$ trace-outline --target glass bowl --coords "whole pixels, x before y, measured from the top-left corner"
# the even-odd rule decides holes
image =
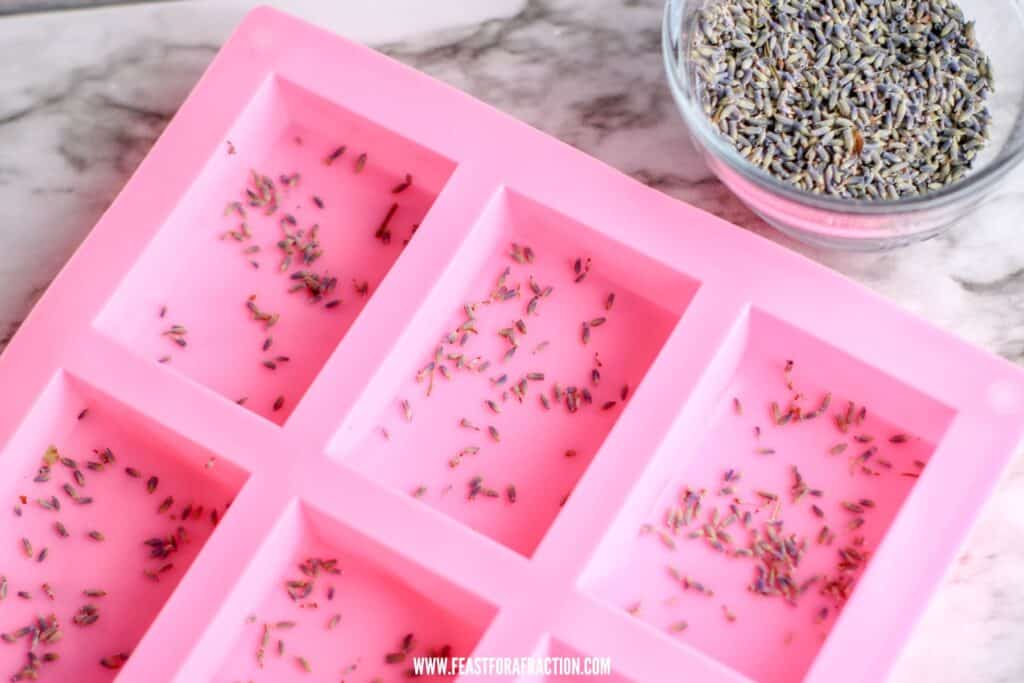
[[[967,18],[975,20],[978,42],[992,61],[994,89],[987,102],[992,114],[989,145],[976,157],[972,170],[960,179],[937,190],[905,199],[861,200],[815,194],[787,184],[746,160],[712,125],[701,107],[689,53],[698,10],[716,0],[668,0],[663,19],[663,56],[671,92],[695,142],[709,167],[728,188],[769,224],[800,241],[819,246],[862,251],[889,249],[936,236],[983,201],[1014,166],[1024,158],[1024,0],[963,0],[959,2]]]

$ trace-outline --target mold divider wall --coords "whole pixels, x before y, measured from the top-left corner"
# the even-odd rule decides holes
[[[217,393],[163,366],[123,351],[114,341],[90,328],[90,333],[79,339],[77,344],[65,347],[58,365],[96,386],[158,423],[189,438],[202,447],[233,462],[244,470],[254,472],[277,468],[286,464],[286,458],[270,457],[275,451],[284,452],[285,442],[279,428],[251,412],[233,404]],[[266,447],[276,443],[281,445],[276,449]],[[154,392],[151,387],[160,387],[160,391]]]
[[[703,287],[699,290],[657,360],[635,396],[593,466],[613,471],[615,476],[586,475],[531,562],[445,516],[389,490],[379,492],[396,498],[392,505],[408,506],[408,513],[437,526],[428,533],[405,527],[399,514],[383,518],[372,513],[373,504],[345,500],[347,496],[333,496],[323,502],[338,514],[357,522],[362,530],[400,545],[408,555],[435,555],[438,548],[459,548],[461,552],[437,559],[435,570],[449,579],[494,598],[501,610],[472,654],[477,657],[517,656],[537,650],[548,632],[587,655],[611,656],[615,670],[636,680],[657,680],[669,670],[709,683],[741,683],[748,680],[695,650],[680,647],[663,633],[639,633],[647,628],[628,615],[571,589],[578,575],[615,514],[619,500],[626,497],[682,408],[686,406],[706,367],[745,316],[746,302],[740,299],[725,300]],[[352,485],[362,494],[380,488],[369,480]],[[627,644],[652,639],[661,641],[638,652]],[[619,485],[613,492],[601,487],[604,480]],[[472,677],[474,681],[508,680],[500,678]]]
[[[485,206],[501,188],[500,180],[488,170],[460,164],[456,169],[407,247],[307,391],[306,396],[286,424],[286,428],[315,443],[326,444],[342,424],[358,423],[351,414],[353,406],[366,405],[374,402],[358,401],[361,392],[386,392],[393,381],[378,377],[381,368],[394,367],[384,362],[405,335],[422,333],[414,327],[419,311],[430,304],[430,296],[440,278],[456,261],[461,247],[473,229]],[[332,420],[323,419],[323,406],[332,406]],[[405,283],[420,282],[420,288],[411,291]]]
[[[182,681],[208,680],[215,672],[211,670],[206,675],[171,678],[171,673],[189,666],[207,666],[218,661],[216,657],[196,657],[196,645],[201,638],[212,652],[224,652],[235,632],[234,624],[218,624],[218,614],[234,614],[227,607],[226,600],[247,598],[244,591],[238,590],[238,582],[257,551],[265,541],[290,500],[290,495],[278,476],[265,472],[255,474],[250,478],[172,595],[133,652],[117,679],[128,681],[171,680]]]
[[[941,404],[949,407],[976,404],[992,409],[989,393],[991,382],[1004,380],[1006,368],[1004,362],[979,348],[967,346],[960,348],[956,358],[951,357],[948,335],[919,318],[907,316],[901,308],[875,294],[862,292],[859,283],[841,278],[832,279],[829,290],[809,290],[803,278],[780,278],[770,271],[759,269],[743,274],[753,292],[752,305],[770,316],[819,339],[878,372]],[[1005,383],[1011,405],[1006,412],[1018,409],[1024,400],[1020,390]],[[843,306],[836,303],[847,298],[851,300],[874,298],[873,305]],[[911,430],[919,429],[915,423],[904,425]]]
[[[550,605],[538,604],[534,595],[523,595],[523,599],[506,605],[499,613],[473,652],[473,656],[478,658],[503,657],[543,656],[546,636],[555,613],[551,611],[561,606],[561,602]],[[507,676],[462,676],[455,679],[457,683],[508,683],[511,679]],[[559,596],[559,600],[564,600],[564,596]]]
[[[714,347],[709,346],[693,366],[684,406],[672,414],[673,422],[660,442],[649,451],[641,472],[631,480],[629,489],[614,501],[607,513],[613,519],[603,526],[603,535],[587,559],[587,564],[580,574],[577,585],[585,591],[601,576],[612,570],[619,557],[616,550],[626,538],[634,537],[640,524],[648,513],[651,501],[657,498],[659,490],[669,485],[675,474],[684,464],[681,459],[663,450],[690,437],[700,439],[703,427],[714,408],[718,395],[726,384],[740,361],[747,341],[750,309],[746,301],[735,299],[728,306],[718,297],[702,290],[708,298],[695,300],[719,316],[714,331],[717,335]],[[708,334],[706,317],[698,325],[695,321],[696,334]]]
[[[239,564],[232,567],[232,580],[224,582],[224,591],[212,601],[214,610],[209,619],[193,628],[193,644],[173,661],[174,667],[168,670],[164,680],[180,683],[214,680],[226,652],[230,651],[240,627],[239,615],[249,613],[252,608],[252,591],[258,589],[260,584],[273,582],[278,578],[275,573],[279,568],[276,563],[260,562],[259,558],[267,548],[275,544],[285,546],[298,537],[301,515],[298,510],[298,500],[279,489],[279,482],[273,482],[270,477],[259,477],[256,485],[273,496],[271,503],[263,505],[257,495],[238,501],[248,507],[238,507],[236,517],[243,518],[254,507],[259,507],[259,533],[247,544]],[[224,539],[206,565],[208,571],[220,571],[215,563],[221,559],[221,553],[232,553],[233,543],[225,533]],[[169,615],[166,624],[175,623],[175,619]],[[286,562],[288,558],[282,557],[280,562]],[[163,626],[158,622],[153,628]],[[152,640],[160,642],[155,635]]]
[[[662,681],[668,676],[672,680],[706,683],[754,683],[746,677],[666,634],[655,631],[626,612],[600,602],[578,592],[574,592],[550,634],[584,654],[610,657],[615,671],[636,681]],[[642,642],[644,647],[636,647]]]
[[[499,606],[505,604],[515,597],[526,577],[533,573],[527,560],[520,555],[405,494],[389,489],[357,472],[336,463],[321,461],[317,469],[308,468],[298,483],[304,499],[334,518],[443,578]]]
[[[705,284],[701,286],[599,452],[535,554],[535,562],[548,576],[576,580],[617,516],[622,504],[642,479],[642,475],[682,412],[689,414],[705,408],[690,402],[703,376],[746,311],[746,301],[740,297],[732,298]]]

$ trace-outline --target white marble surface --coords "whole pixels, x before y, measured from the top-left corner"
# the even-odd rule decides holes
[[[59,13],[0,19],[0,279],[0,347],[114,196],[188,92],[249,1],[225,0]],[[659,50],[660,3],[656,0],[514,0],[347,3],[279,0],[338,31],[367,42],[506,111],[671,194],[782,242],[713,180],[693,153],[663,82]],[[1024,169],[1019,169],[996,197],[942,238],[883,256],[828,254],[793,246],[950,331],[1017,362],[1024,362],[1024,241],[1017,236],[1024,209]],[[896,683],[1007,683],[1024,681],[1024,461],[1018,459],[921,623],[890,680]]]

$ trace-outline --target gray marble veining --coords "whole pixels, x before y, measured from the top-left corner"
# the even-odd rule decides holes
[[[825,253],[794,244],[770,230],[713,179],[692,148],[664,83],[660,52],[661,3],[656,0],[531,0],[514,16],[380,46],[384,51],[574,145],[650,185],[789,246],[869,286],[893,302],[1015,362],[1024,362],[1024,242],[1017,235],[1024,210],[1024,169],[1018,169],[997,196],[941,238],[894,253],[870,255]],[[63,16],[59,13],[0,20],[0,262],[0,347],[116,194],[212,58],[236,17],[200,3],[122,8]],[[892,680],[899,683],[1008,683],[1024,680],[1024,484],[1024,463],[1019,461],[1004,483],[909,645]]]
[[[108,5],[121,4],[136,2],[159,1],[160,0],[5,0],[0,6],[0,15],[21,13],[75,9],[92,8]]]

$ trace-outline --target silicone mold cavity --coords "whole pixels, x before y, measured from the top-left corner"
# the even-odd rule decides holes
[[[494,607],[446,582],[433,577],[392,552],[308,506],[297,503],[288,509],[236,589],[244,593],[252,608],[235,615],[240,633],[220,671],[208,680],[231,681],[265,676],[276,681],[302,674],[297,656],[313,663],[318,679],[333,680],[341,672],[364,679],[401,677],[411,666],[412,655],[425,655],[447,647],[452,656],[467,656],[494,615]],[[316,604],[314,620],[298,616],[283,579],[314,582],[311,593],[297,602],[307,606]],[[298,567],[312,558],[337,562],[313,578]],[[260,668],[257,657],[265,624],[271,636]],[[403,661],[387,664],[384,657],[397,652],[408,655]],[[407,634],[413,634],[413,646],[407,654],[400,645]],[[279,623],[297,621],[294,627],[285,628]],[[249,621],[246,616],[259,613],[259,620]],[[284,654],[279,654],[279,641],[284,642]]]
[[[451,162],[276,75],[263,83],[186,194],[163,223],[160,231],[97,322],[98,327],[138,354],[167,365],[277,423],[283,422],[387,273],[455,167]],[[252,206],[246,191],[252,189],[252,172],[267,176],[279,191],[278,211],[268,217],[265,206]],[[315,304],[305,290],[290,292],[302,282],[290,277],[295,271],[339,278],[337,287]],[[283,260],[302,265],[303,247],[315,225],[322,257],[298,270],[281,271]],[[374,235],[399,197],[402,204],[388,222],[393,235],[388,245]],[[289,257],[278,245],[287,232],[304,234]],[[187,347],[179,347],[165,332],[175,324],[185,327]],[[263,312],[280,318],[254,324],[250,300]],[[394,193],[408,173],[412,181],[399,195]],[[281,409],[273,408],[278,396],[284,397]],[[263,364],[268,360],[277,366],[273,371]]]
[[[332,448],[344,462],[457,518],[523,554],[532,553],[634,392],[696,289],[696,283],[516,193],[507,190],[495,195],[420,315],[429,316],[430,336],[404,339],[394,355],[401,384],[389,398],[376,390],[370,400],[385,401],[373,418],[357,426],[347,425]],[[475,476],[499,495],[497,499],[467,493]],[[528,245],[531,257],[509,258],[514,245]],[[343,443],[349,431],[364,435],[354,446]],[[579,408],[567,407],[570,393],[577,392]],[[515,486],[515,502],[509,496],[509,486]],[[586,273],[594,261],[603,265]],[[474,306],[471,319],[464,305]]]
[[[0,573],[8,583],[3,608],[5,633],[10,633],[39,617],[54,614],[60,616],[64,637],[39,652],[58,651],[60,659],[46,665],[46,675],[58,680],[110,681],[116,673],[96,665],[101,658],[132,650],[216,526],[247,476],[243,471],[134,412],[126,406],[63,371],[55,376],[1,456],[5,474],[0,480],[4,500],[15,502],[18,515],[4,523],[0,544]],[[13,674],[25,664],[30,635],[0,649],[0,668]],[[73,625],[70,617],[87,604],[99,608],[99,620],[88,626]],[[153,557],[144,540],[175,538],[164,556]],[[44,457],[49,450],[64,459],[51,462],[46,476]],[[169,495],[175,499],[165,512],[157,513]],[[34,555],[28,558],[21,539],[27,539]],[[105,595],[84,595],[85,590],[103,590]],[[146,488],[150,477],[156,477],[153,493]],[[137,477],[126,475],[126,467],[139,472]],[[90,537],[90,531],[102,534],[97,540]],[[70,485],[73,498],[63,489]]]
[[[704,385],[694,397],[695,416],[660,451],[613,530],[605,549],[592,564],[586,583],[591,590],[668,634],[681,621],[689,625],[682,640],[702,649],[755,680],[768,683],[801,680],[839,613],[835,600],[818,592],[827,579],[850,577],[853,601],[861,571],[838,572],[841,549],[852,549],[866,558],[867,564],[953,418],[952,411],[815,338],[759,310],[753,310],[736,327],[711,365]],[[724,532],[745,540],[749,529],[764,530],[766,521],[782,520],[778,533],[809,539],[796,575],[798,582],[819,578],[792,603],[778,596],[768,599],[749,590],[756,580],[755,562],[735,557],[731,549],[716,549],[709,537],[688,538],[711,520],[714,509],[729,523]],[[673,532],[666,516],[688,491],[705,492],[694,523]],[[803,420],[785,418],[789,405],[803,405]],[[800,494],[797,472],[809,491]],[[836,425],[852,416],[844,432]],[[785,656],[772,655],[773,642]],[[832,537],[823,542],[822,528]],[[830,408],[818,414],[824,401]]]

